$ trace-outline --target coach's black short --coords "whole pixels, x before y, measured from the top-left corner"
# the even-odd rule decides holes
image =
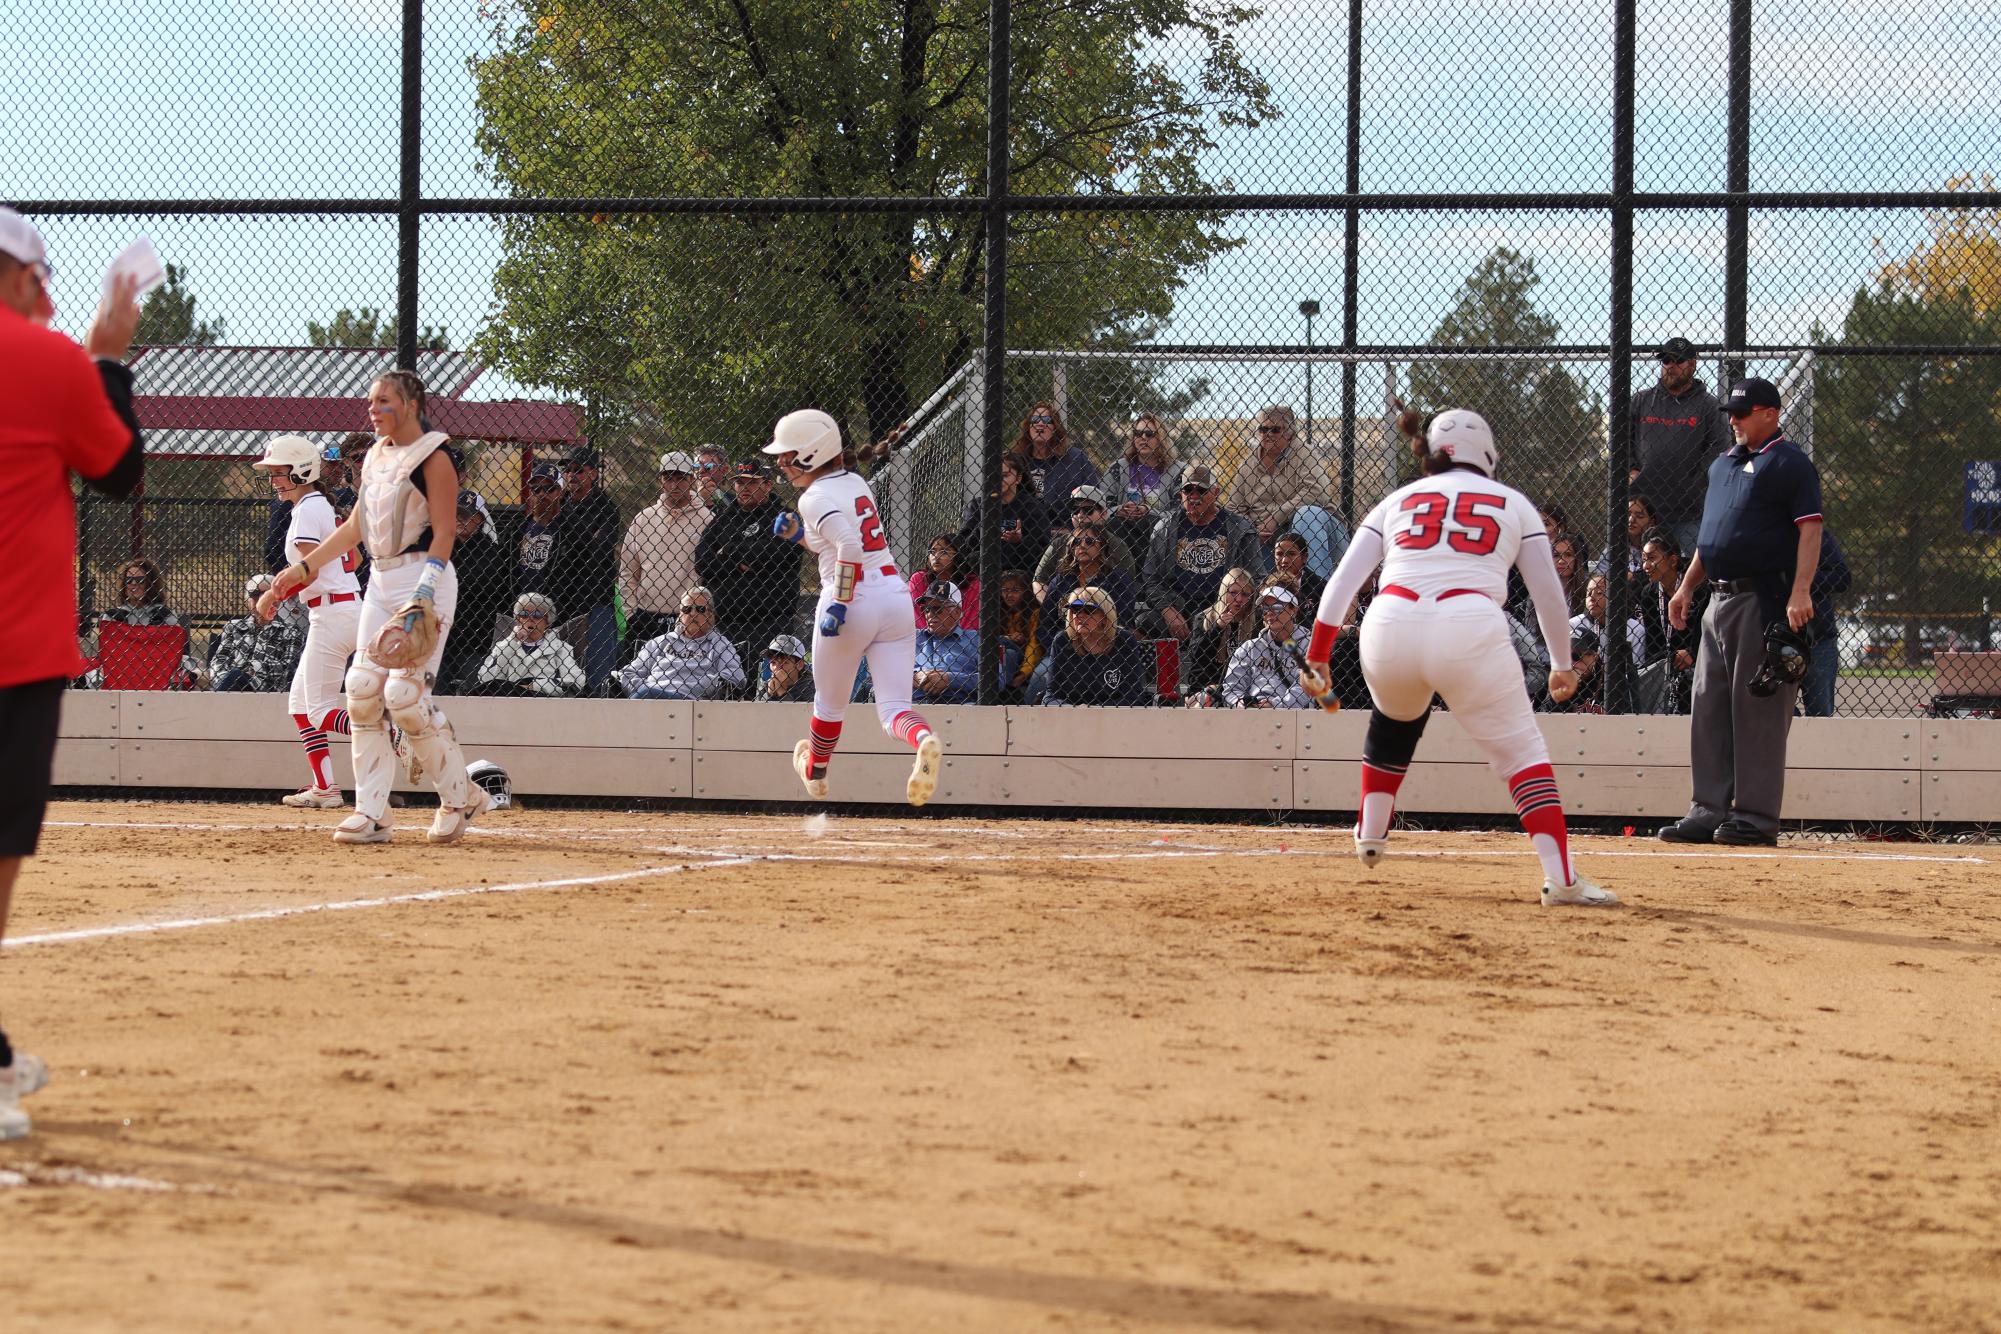
[[[0,687],[0,857],[13,858],[34,855],[47,804],[65,678]]]

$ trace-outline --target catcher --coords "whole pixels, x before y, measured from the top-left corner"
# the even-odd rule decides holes
[[[359,544],[366,547],[372,568],[360,619],[357,651],[345,677],[355,780],[354,813],[336,828],[333,838],[342,843],[387,843],[392,835],[386,816],[395,760],[387,723],[400,727],[417,763],[438,789],[440,805],[427,836],[434,843],[457,842],[473,818],[492,806],[487,792],[468,778],[466,763],[447,719],[429,694],[456,606],[457,578],[450,559],[456,532],[458,469],[444,433],[424,430],[425,385],[414,373],[395,369],[376,379],[369,389],[368,413],[377,437],[355,479],[357,498],[352,514],[325,539],[278,575],[271,592],[279,600],[311,582],[325,566],[339,562]]]

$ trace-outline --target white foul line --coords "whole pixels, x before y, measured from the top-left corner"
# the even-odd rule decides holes
[[[638,878],[741,865],[760,859],[753,857],[732,857],[708,862],[681,863],[592,876],[427,890],[399,895],[262,909],[220,916],[131,923],[15,937],[4,941],[5,948],[167,932],[324,913],[339,912],[500,893],[513,893],[611,883]]]

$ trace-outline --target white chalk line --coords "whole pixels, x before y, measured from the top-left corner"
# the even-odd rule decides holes
[[[147,1193],[180,1193],[218,1195],[227,1193],[218,1187],[202,1184],[186,1185],[118,1173],[100,1173],[69,1166],[45,1166],[37,1162],[21,1162],[8,1169],[0,1169],[0,1188],[19,1188],[57,1185],[80,1186],[93,1189]]]
[[[752,856],[725,857],[710,862],[673,864],[599,875],[426,890],[397,895],[311,904],[283,906],[215,916],[128,923],[14,937],[3,942],[5,949],[115,937],[152,934],[336,912],[342,912],[494,894],[517,893],[613,883],[627,880],[743,865],[760,859]]]

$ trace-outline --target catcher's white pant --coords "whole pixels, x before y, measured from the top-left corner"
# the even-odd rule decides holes
[[[830,590],[823,590],[815,611],[816,623],[813,639],[814,716],[830,723],[841,721],[853,693],[854,679],[864,656],[868,661],[879,720],[887,731],[898,714],[911,709],[915,658],[915,625],[908,583],[900,576],[886,576],[872,569],[857,585],[838,636],[822,635],[817,625],[834,599]]]
[[[396,759],[386,730],[389,719],[401,728],[445,807],[466,807],[471,800],[465,760],[447,719],[431,697],[430,688],[443,653],[456,608],[457,576],[450,563],[435,583],[433,606],[441,622],[437,641],[422,668],[388,670],[370,658],[366,648],[389,618],[413,594],[425,567],[419,560],[386,571],[377,566],[372,572],[358,625],[358,649],[346,676],[355,786],[355,812],[384,823]]]
[[[338,603],[323,602],[320,606],[308,609],[308,632],[305,646],[290,685],[287,712],[308,717],[316,728],[341,699],[348,660],[356,650],[363,601],[350,600]]]
[[[1361,630],[1360,661],[1375,707],[1398,722],[1416,719],[1428,709],[1434,691],[1443,698],[1464,730],[1483,748],[1494,771],[1505,780],[1529,766],[1548,762],[1548,747],[1536,723],[1502,610],[1490,598],[1479,594],[1464,594],[1439,601],[1427,597],[1417,602],[1393,595],[1378,595],[1370,605]]]

